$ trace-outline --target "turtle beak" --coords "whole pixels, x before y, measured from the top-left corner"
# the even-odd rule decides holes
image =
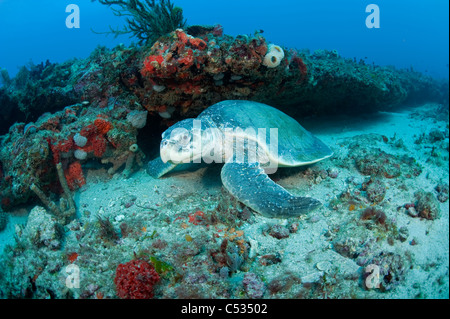
[[[161,160],[165,163],[167,163],[169,161],[170,157],[168,153],[168,150],[165,148],[161,148],[160,153]]]
[[[160,154],[161,160],[165,163],[166,163],[170,160],[170,156],[169,152],[170,148],[170,143],[167,141],[163,139],[160,146]]]
[[[160,156],[161,160],[165,163],[169,162],[173,164],[188,163],[190,162],[191,156],[190,152],[187,151],[182,149],[178,144],[165,140],[163,140],[160,147]]]
[[[165,163],[169,162],[173,164],[177,164],[182,163],[185,159],[186,155],[178,152],[174,151],[175,146],[177,145],[174,145],[169,142],[170,143],[168,143],[164,145],[162,144],[160,148],[160,156],[161,160]]]

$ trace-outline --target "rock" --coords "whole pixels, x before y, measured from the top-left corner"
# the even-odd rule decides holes
[[[334,179],[338,177],[339,173],[339,170],[336,168],[329,168],[327,171],[327,173],[329,177]]]
[[[401,242],[405,242],[408,238],[409,234],[409,231],[407,227],[403,226],[399,228],[398,238]]]
[[[436,199],[434,195],[430,192],[426,192],[422,189],[414,193],[414,195],[417,201],[415,207],[418,212],[419,216],[426,219],[433,220],[439,218],[440,214],[439,202]]]
[[[386,192],[386,187],[385,183],[378,178],[371,178],[369,181],[363,184],[363,188],[364,190],[365,188],[368,199],[373,203],[380,203],[384,199]]]
[[[437,195],[437,199],[441,202],[443,203],[447,201],[449,197],[449,188],[448,184],[440,182],[435,188],[438,194]]]
[[[311,284],[319,282],[323,277],[324,273],[323,271],[318,271],[320,272],[315,272],[301,277],[301,282],[304,284]]]
[[[25,228],[23,234],[24,237],[29,240],[31,244],[37,247],[45,246],[51,249],[56,249],[60,248],[61,244],[61,233],[58,225],[55,218],[48,213],[45,209],[37,205],[36,207],[32,209],[28,217],[28,220]]]
[[[283,239],[289,237],[290,233],[289,229],[283,226],[277,224],[272,226],[269,232],[269,235],[277,239]]]
[[[414,217],[418,217],[418,213],[414,206],[409,206],[411,207],[408,207],[407,211],[409,216]]]
[[[244,276],[243,283],[244,289],[247,295],[250,299],[257,299],[262,298],[266,288],[264,283],[258,276],[253,273],[246,273]]]

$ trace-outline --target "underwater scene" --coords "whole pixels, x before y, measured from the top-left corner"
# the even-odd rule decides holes
[[[101,0],[60,1],[0,0],[0,299],[142,299],[253,300],[255,307],[244,311],[265,313],[259,303],[271,299],[449,299],[449,1],[326,0],[312,1]],[[212,314],[213,309],[190,306],[180,312]]]

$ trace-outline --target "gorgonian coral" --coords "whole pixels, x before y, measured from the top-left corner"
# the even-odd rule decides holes
[[[138,39],[140,44],[153,43],[160,37],[173,31],[179,28],[185,28],[186,22],[183,17],[183,12],[181,8],[173,5],[170,0],[145,0],[141,1],[137,0],[97,0],[102,4],[110,6],[116,16],[122,16],[126,17],[126,24],[122,30],[110,28],[110,32],[116,36],[124,34],[130,34]]]

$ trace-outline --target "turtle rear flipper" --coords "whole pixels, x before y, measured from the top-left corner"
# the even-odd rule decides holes
[[[292,195],[285,189],[271,180],[261,167],[259,163],[242,163],[228,162],[222,167],[221,176],[223,184],[228,191],[242,203],[264,216],[271,218],[286,218],[299,216],[319,207],[321,204],[318,200],[308,197],[300,197]]]

